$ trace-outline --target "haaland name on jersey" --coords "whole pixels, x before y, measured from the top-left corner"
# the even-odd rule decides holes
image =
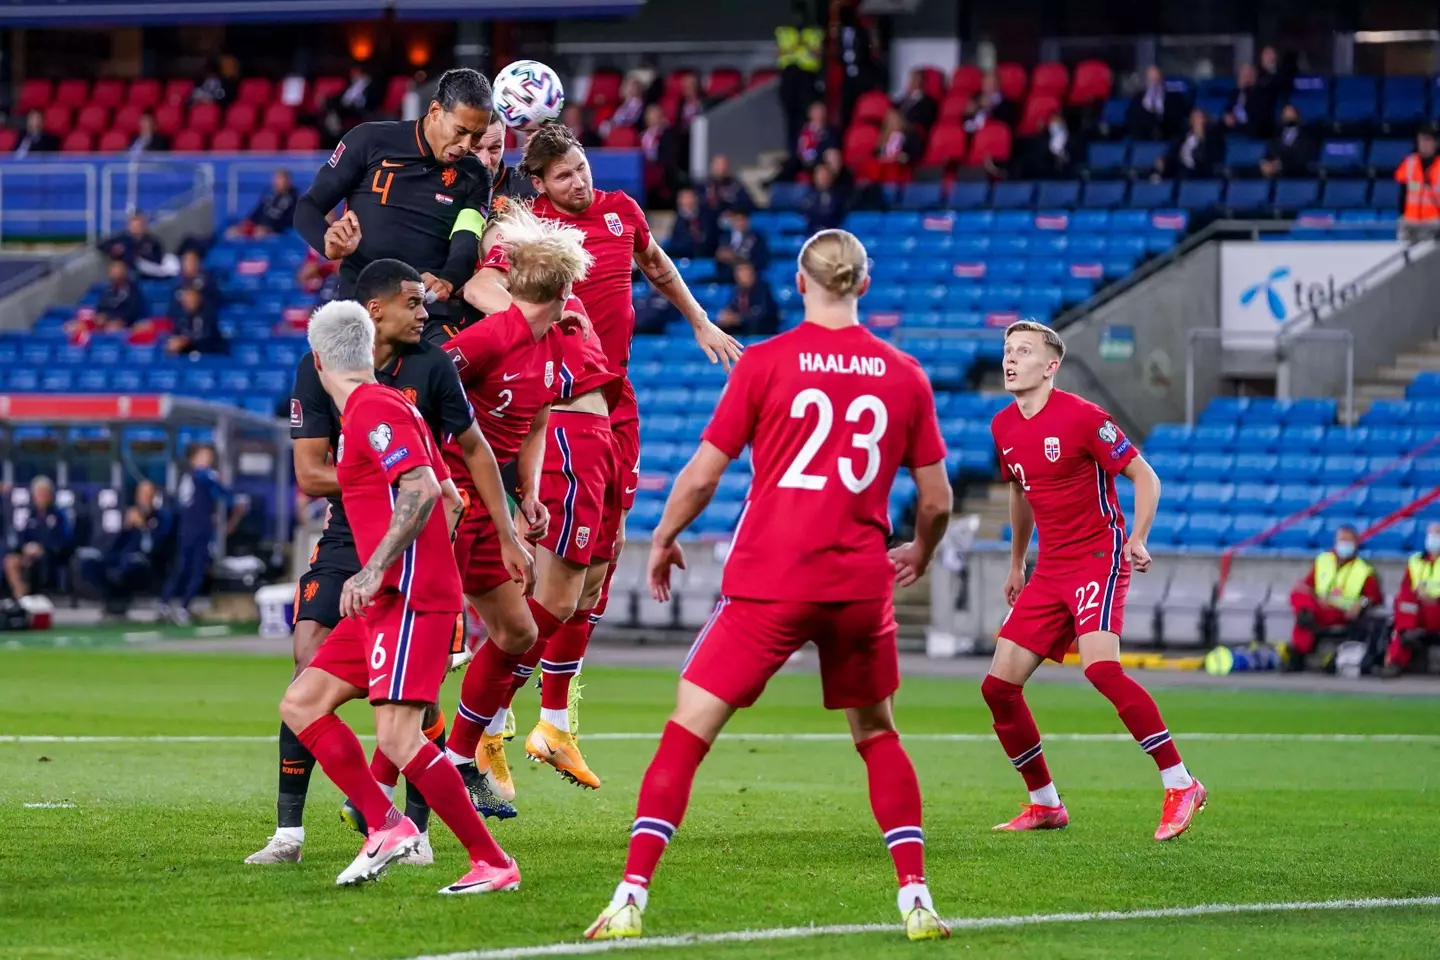
[[[880,357],[845,356],[832,354],[799,353],[799,363],[801,372],[839,373],[877,377],[883,377],[886,372],[886,361]]]

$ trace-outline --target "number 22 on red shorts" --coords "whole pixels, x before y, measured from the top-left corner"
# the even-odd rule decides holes
[[[1107,561],[1104,565],[1086,565],[1053,572],[1037,569],[1026,584],[999,630],[999,635],[1043,657],[1060,662],[1077,637],[1096,631],[1105,631],[1119,635],[1123,629],[1124,607],[1131,571],[1128,563]]]

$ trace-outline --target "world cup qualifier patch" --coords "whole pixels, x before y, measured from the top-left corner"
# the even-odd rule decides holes
[[[1106,419],[1097,431],[1099,438],[1106,443],[1113,444],[1117,441],[1118,435],[1118,430],[1115,424],[1111,421]]]

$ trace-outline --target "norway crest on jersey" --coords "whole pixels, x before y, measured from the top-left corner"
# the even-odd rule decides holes
[[[1043,443],[1043,450],[1046,457],[1051,463],[1056,462],[1060,459],[1061,453],[1060,441],[1058,437],[1045,437]]]
[[[555,376],[555,366],[554,361],[547,361],[544,373],[544,384],[547,389],[553,385]]]
[[[587,526],[581,526],[577,528],[575,536],[575,543],[577,547],[582,549],[588,544],[590,537],[590,528]]]
[[[604,221],[610,232],[616,236],[623,236],[624,230],[623,223],[618,213],[610,212],[604,214]]]

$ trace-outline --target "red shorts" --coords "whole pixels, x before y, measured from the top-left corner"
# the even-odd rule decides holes
[[[539,496],[550,514],[548,533],[539,544],[562,558],[582,565],[612,560],[619,526],[621,489],[616,468],[615,444],[607,417],[553,409],[550,414]]]
[[[640,452],[639,411],[633,388],[627,378],[624,385],[620,401],[611,414],[611,429],[616,445],[617,470],[620,486],[620,504],[622,510],[628,512],[634,506],[638,484]]]
[[[693,644],[682,669],[682,677],[737,708],[750,707],[758,698],[769,680],[805,642],[813,642],[818,649],[824,704],[828,710],[870,706],[889,698],[899,688],[897,629],[892,598],[844,602],[769,601],[723,598]]]
[[[1131,573],[1130,565],[1117,555],[1089,560],[1068,561],[1057,568],[1037,567],[1001,626],[999,635],[1039,655],[1061,662],[1077,637],[1096,631],[1105,631],[1120,635],[1123,629],[1124,605]]]
[[[477,494],[471,492],[469,509],[457,528],[454,544],[455,559],[461,576],[463,593],[468,597],[484,595],[511,579],[502,559],[496,527]]]
[[[379,594],[363,617],[345,617],[328,635],[309,664],[367,692],[371,703],[390,701],[436,702],[446,672],[458,625],[464,623],[455,613],[415,611],[409,608],[403,595],[390,589]]]

